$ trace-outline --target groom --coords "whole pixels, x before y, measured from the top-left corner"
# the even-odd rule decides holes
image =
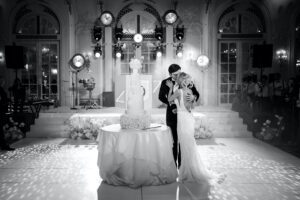
[[[161,84],[159,92],[159,100],[167,105],[166,118],[166,122],[167,126],[169,126],[171,130],[173,138],[173,153],[174,159],[176,166],[180,167],[181,163],[180,148],[178,143],[177,126],[177,111],[176,106],[174,102],[168,102],[168,98],[169,88],[166,84],[167,81],[170,80],[173,82],[174,88],[172,94],[177,88],[178,90],[178,84],[176,83],[178,75],[181,73],[181,68],[179,65],[175,64],[171,64],[168,69],[168,70],[170,77],[162,81]],[[199,98],[199,94],[194,85],[193,85],[189,88],[191,89],[193,94],[187,94],[186,99],[186,101],[192,102],[196,102]]]

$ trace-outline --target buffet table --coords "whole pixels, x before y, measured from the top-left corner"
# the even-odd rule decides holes
[[[171,133],[167,126],[160,124],[152,124],[147,130],[125,129],[121,129],[120,124],[114,124],[103,127],[98,135],[98,165],[101,178],[109,184],[116,185],[124,185],[132,187],[136,187],[148,185],[158,185],[171,183],[176,181],[177,175],[177,170],[174,161],[172,151],[172,145],[173,141]]]

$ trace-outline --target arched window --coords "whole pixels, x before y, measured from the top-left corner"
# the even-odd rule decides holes
[[[238,4],[235,4],[230,7],[224,11],[219,20],[218,25],[218,32],[222,34],[252,34],[263,33],[266,31],[263,16],[258,8],[253,5],[246,6],[242,7]]]
[[[217,26],[218,30],[218,59],[219,91],[219,104],[231,104],[236,95],[235,92],[241,88],[243,74],[249,71],[254,71],[259,77],[260,69],[254,69],[252,64],[253,56],[253,45],[263,43],[266,31],[266,27],[263,13],[261,11],[255,4],[242,2],[234,4],[225,9],[219,18]]]
[[[17,36],[17,38],[20,38],[20,36],[25,35],[56,35],[60,34],[60,28],[58,19],[54,13],[48,8],[43,6],[37,6],[39,7],[34,7],[32,8],[28,7],[24,7],[18,11],[15,20],[13,31]]]
[[[141,69],[141,73],[146,74],[152,74],[154,70],[156,63],[156,47],[154,43],[156,42],[155,35],[155,27],[162,27],[162,21],[158,12],[149,4],[144,3],[142,4],[130,4],[123,8],[119,13],[116,19],[116,27],[123,27],[123,37],[121,42],[126,43],[126,49],[123,50],[123,55],[121,59],[121,74],[130,74],[131,70],[129,66],[130,59],[134,56],[140,55],[144,57],[143,64],[143,68]],[[141,33],[143,36],[143,42],[141,43],[141,47],[137,48],[134,47],[134,43],[132,39],[135,33]]]
[[[27,98],[50,99],[55,101],[59,100],[59,83],[60,85],[59,76],[59,45],[60,25],[57,17],[52,10],[41,4],[30,5],[28,4],[19,9],[15,16],[12,32],[16,39],[17,44],[25,47],[25,51],[27,59],[27,63],[25,67],[21,72],[21,79],[26,88],[26,94]]]

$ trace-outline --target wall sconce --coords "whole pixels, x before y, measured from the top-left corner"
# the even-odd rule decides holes
[[[182,43],[180,43],[177,45],[176,52],[177,57],[181,58],[183,55],[183,47]]]
[[[201,72],[203,72],[208,69],[209,65],[209,60],[208,56],[204,55],[199,55],[196,62],[197,62],[197,63],[200,68]]]
[[[118,43],[117,43],[114,48],[116,57],[119,58],[121,58],[122,54],[122,44]]]
[[[98,41],[102,38],[102,31],[101,27],[97,26],[94,26],[93,30],[93,34],[95,41],[99,42]]]
[[[280,63],[282,63],[287,60],[287,51],[283,49],[280,49],[276,51],[277,59],[278,59]]]
[[[162,45],[159,44],[156,48],[156,57],[158,58],[162,56]]]
[[[97,42],[97,44],[94,49],[94,55],[97,59],[98,58],[102,55],[102,51],[101,47]]]
[[[209,58],[205,55],[201,55],[199,56],[198,56],[197,60],[197,64],[201,67],[206,67],[209,63]]]
[[[115,37],[117,41],[120,41],[122,39],[123,35],[123,29],[121,25],[121,28],[116,27],[115,30]]]
[[[163,32],[162,28],[158,28],[156,25],[155,32],[155,38],[160,41],[164,40],[163,39]]]
[[[1,50],[0,52],[0,63],[4,63],[5,58],[4,60],[4,54]]]
[[[184,38],[184,26],[181,27],[183,28],[179,28],[177,25],[175,32],[175,35],[177,40],[180,41]]]

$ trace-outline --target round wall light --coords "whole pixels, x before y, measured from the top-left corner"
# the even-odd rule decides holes
[[[205,55],[200,55],[197,59],[197,64],[201,67],[206,67],[209,63],[209,58]]]
[[[136,33],[138,34],[135,34],[133,38],[136,43],[141,43],[143,41],[143,37],[140,33]]]

